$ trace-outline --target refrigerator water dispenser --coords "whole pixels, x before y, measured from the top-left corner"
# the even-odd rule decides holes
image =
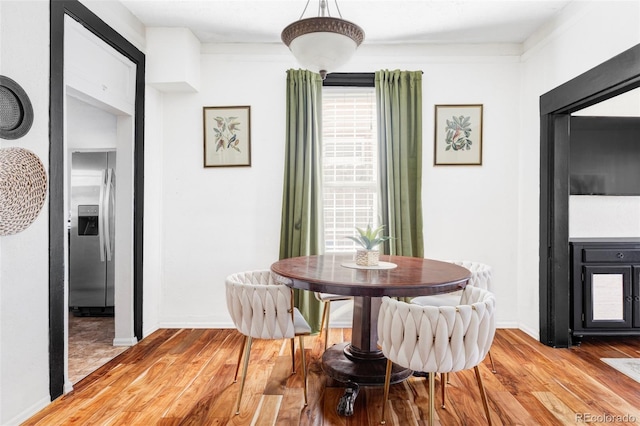
[[[94,236],[99,235],[99,205],[78,205],[78,236]]]

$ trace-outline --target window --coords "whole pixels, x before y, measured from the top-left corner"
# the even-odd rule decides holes
[[[377,225],[378,215],[378,163],[376,111],[376,97],[374,87],[325,87],[323,88],[322,101],[323,132],[322,136],[323,152],[324,247],[326,253],[347,252],[355,251],[355,242],[345,237],[354,235],[356,226],[364,228],[368,224]]]

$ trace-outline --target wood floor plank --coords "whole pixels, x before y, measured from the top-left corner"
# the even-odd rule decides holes
[[[308,364],[307,376],[308,398],[308,406],[299,413],[300,424],[311,426],[319,426],[323,424],[323,419],[322,415],[325,395],[324,392],[328,378],[327,378],[322,370],[321,362],[318,356],[314,356],[312,351],[307,358]],[[321,353],[322,349],[319,345],[316,353]]]
[[[568,425],[576,422],[576,414],[574,410],[570,408],[562,401],[550,392],[533,392],[532,394],[554,415],[557,420],[558,424]]]
[[[176,386],[164,386],[160,391],[156,393],[141,406],[133,405],[133,409],[125,410],[125,413],[139,413],[134,424],[154,424],[159,419],[163,418],[164,407],[169,406],[182,389],[182,387]]]
[[[241,383],[233,383],[237,357],[244,338],[236,330],[169,329],[157,331],[75,385],[72,392],[60,398],[22,424],[43,426],[60,425],[158,425],[162,426],[243,425],[367,426],[379,424],[383,400],[382,387],[362,387],[355,403],[353,417],[338,416],[336,408],[345,386],[327,377],[322,370],[323,338],[315,336],[305,337],[305,352],[308,368],[308,406],[304,406],[300,351],[296,345],[296,374],[292,375],[289,341],[254,340],[240,414],[235,416],[235,404]],[[640,423],[640,384],[601,361],[603,357],[640,357],[640,338],[585,338],[580,346],[562,349],[546,347],[519,330],[497,330],[492,352],[498,373],[492,374],[487,359],[479,367],[488,397],[493,425],[537,425],[576,424],[577,416],[626,415],[631,423]],[[445,410],[440,407],[440,378],[436,380],[436,420],[441,425],[483,425],[486,421],[473,371],[469,370],[451,374]],[[429,403],[427,380],[413,376],[402,383],[392,385],[387,410],[387,425],[427,425]],[[350,329],[331,329],[330,342],[338,342],[350,338]]]
[[[260,401],[251,424],[254,426],[274,426],[280,407],[282,399],[282,395],[263,394]]]
[[[194,408],[194,401],[199,401],[205,398],[213,398],[219,394],[219,390],[217,393],[209,392],[210,386],[210,380],[202,380],[198,385],[192,382],[192,386],[186,388],[180,387],[178,392],[162,407],[163,411],[160,418],[182,418],[187,416]]]
[[[292,389],[287,388],[284,391],[280,405],[280,410],[278,411],[275,424],[280,425],[297,425],[301,424],[301,416],[304,411],[309,411],[304,405],[304,401],[303,390],[298,388]]]
[[[338,415],[336,408],[340,399],[344,393],[344,389],[336,387],[327,387],[324,392],[324,404],[322,408],[323,417],[324,421],[324,425],[346,426],[349,419],[350,418]]]
[[[145,420],[141,412],[121,412],[108,421],[105,421],[101,424],[104,426],[110,426],[133,425],[142,425]],[[169,426],[166,422],[164,426]]]
[[[450,384],[447,387],[447,407],[456,413],[456,417],[464,424],[474,425],[479,424],[486,424],[486,418],[483,407],[480,393],[475,376],[474,370],[465,370],[451,374]],[[485,369],[480,373],[484,375],[492,374],[489,370]],[[438,409],[441,406],[436,403]]]
[[[398,399],[394,400],[390,400],[387,404],[387,409],[385,417],[387,424],[410,425],[418,425],[418,422],[411,404],[407,399],[403,400]],[[381,406],[380,409],[371,412],[371,420],[369,424],[375,424],[376,421],[380,422],[381,416]],[[439,417],[436,410],[435,418],[439,424]]]
[[[219,404],[218,399],[224,396],[224,401],[219,403],[229,405],[229,412],[235,408],[238,386],[233,384],[232,375],[236,367],[212,362],[206,363],[206,366],[198,372],[196,379],[192,381],[188,387],[183,389],[167,406],[165,411],[161,417],[174,418],[185,418],[189,416],[194,408],[194,401],[199,403],[204,400],[207,405],[214,405]]]

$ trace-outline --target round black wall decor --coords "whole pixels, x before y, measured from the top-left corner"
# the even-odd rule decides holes
[[[18,83],[8,77],[0,75],[0,138],[7,139],[17,139],[25,135],[29,130],[33,121],[33,111],[31,103],[26,93]]]

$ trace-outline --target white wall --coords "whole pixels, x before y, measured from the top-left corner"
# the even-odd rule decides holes
[[[115,150],[117,139],[117,116],[87,103],[72,96],[67,96],[66,104],[67,108],[67,119],[68,121],[66,130],[67,142],[67,147],[69,151],[82,150],[92,150],[109,148]]]
[[[164,93],[163,98],[163,180],[161,185],[163,202],[163,283],[160,315],[162,327],[232,327],[225,300],[224,278],[234,272],[268,267],[278,258],[284,157],[285,70],[291,65],[285,50],[282,62],[250,54],[204,53],[201,59],[201,88],[199,93],[180,94]],[[248,104],[251,108],[251,167],[203,168],[203,106],[227,106]]]
[[[475,260],[491,265],[493,269],[492,291],[496,293],[497,303],[496,320],[500,327],[515,327],[518,318],[516,306],[509,301],[516,299],[516,287],[512,278],[516,275],[517,229],[517,158],[519,147],[516,143],[519,123],[518,109],[520,102],[516,88],[519,83],[520,65],[516,57],[498,57],[487,63],[469,63],[464,66],[454,63],[427,64],[425,68],[424,130],[423,141],[424,156],[423,201],[425,236],[425,256],[440,259]],[[483,103],[483,151],[482,166],[433,167],[434,104],[454,104]],[[442,84],[447,81],[455,81],[459,84]]]
[[[518,137],[520,149],[517,161],[519,170],[518,187],[519,220],[518,227],[518,272],[517,276],[519,327],[537,337],[539,330],[538,262],[539,258],[539,138],[539,99],[541,95],[635,45],[640,42],[640,3],[625,1],[609,1],[605,2],[574,2],[567,7],[560,18],[541,31],[525,43],[526,51],[522,57],[521,112],[521,124]]]
[[[164,155],[163,208],[164,216],[163,293],[161,315],[161,327],[231,327],[224,296],[224,278],[232,272],[269,267],[278,257],[284,158],[286,69],[298,66],[283,46],[203,46],[201,91],[196,94],[164,94]],[[450,50],[445,57],[439,49],[414,51],[398,54],[395,47],[370,48],[359,52],[345,71],[372,72],[383,68],[423,70],[423,122],[425,243],[427,256],[443,259],[472,259],[489,263],[495,267],[495,286],[501,308],[498,321],[507,326],[516,325],[517,311],[511,302],[516,296],[516,287],[510,277],[516,276],[517,184],[517,145],[520,63],[511,46],[487,49],[475,57],[452,55]],[[434,104],[484,103],[484,149],[482,166],[433,167],[433,126]],[[203,168],[202,106],[251,105],[252,166],[248,168]]]
[[[161,122],[162,118],[162,94],[155,89],[148,86],[145,93],[145,158],[144,162],[145,174],[145,184],[144,205],[145,209],[144,224],[143,296],[143,337],[146,337],[158,328],[159,322],[159,312],[161,296],[162,268],[162,252],[164,233],[162,194],[161,184],[163,177],[163,138]]]
[[[0,424],[4,424],[21,413],[31,412],[49,401],[48,324],[48,197],[39,215],[27,229],[17,234],[0,237]],[[16,140],[0,139],[0,148],[19,147],[34,151],[48,170],[49,134],[48,112],[49,106],[49,3],[40,1],[1,1],[0,6],[0,74],[10,77],[23,87],[30,99],[34,114],[33,126],[25,136]]]
[[[569,198],[569,238],[592,237],[640,237],[640,196],[598,196],[574,195]]]

